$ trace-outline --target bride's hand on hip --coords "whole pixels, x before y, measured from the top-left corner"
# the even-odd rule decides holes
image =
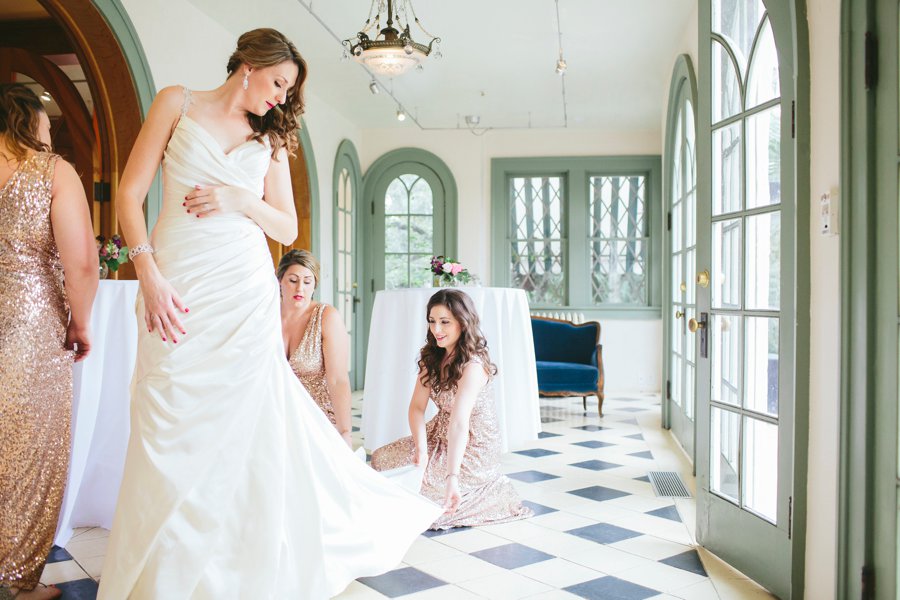
[[[183,336],[187,333],[179,318],[179,314],[189,312],[176,291],[168,281],[160,275],[155,275],[141,280],[140,285],[145,307],[145,322],[149,332],[157,331],[164,342],[170,339],[177,344],[179,331]]]
[[[206,217],[221,213],[238,212],[245,212],[248,202],[255,199],[250,191],[234,186],[212,186],[196,185],[192,191],[186,195],[183,205],[189,214],[194,215],[199,218]]]

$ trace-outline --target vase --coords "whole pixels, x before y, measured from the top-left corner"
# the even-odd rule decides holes
[[[109,268],[107,264],[102,260],[99,264],[99,279],[103,280],[108,278],[109,272]]]
[[[440,279],[439,283],[439,287],[454,287],[458,286],[458,282],[456,277],[450,276],[444,276],[439,278]]]

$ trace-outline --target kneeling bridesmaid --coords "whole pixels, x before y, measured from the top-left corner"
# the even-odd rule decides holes
[[[372,466],[379,471],[392,469],[413,463],[426,465],[421,493],[431,500],[444,503],[447,512],[431,525],[433,529],[494,524],[530,517],[534,514],[522,502],[509,479],[500,473],[501,438],[494,403],[492,381],[497,369],[490,360],[485,339],[480,330],[479,319],[469,296],[459,290],[445,289],[433,294],[427,306],[428,333],[418,361],[419,371],[409,410],[409,420],[412,436],[401,439],[376,450],[372,456]],[[438,413],[427,424],[423,419],[429,398],[438,407]]]

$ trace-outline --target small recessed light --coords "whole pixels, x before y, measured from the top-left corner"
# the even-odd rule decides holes
[[[407,116],[404,110],[402,108],[397,110],[396,116],[397,120],[402,122],[406,120]]]
[[[370,91],[373,95],[375,95],[379,94],[380,90],[380,89],[376,81],[373,79],[368,86]]]
[[[50,102],[53,100],[52,97],[49,92],[45,90],[40,96],[40,99],[45,102]]]

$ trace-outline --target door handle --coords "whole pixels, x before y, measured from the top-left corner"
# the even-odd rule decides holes
[[[696,282],[700,287],[705,288],[709,287],[710,279],[710,274],[708,270],[704,270],[696,274]]]
[[[676,311],[675,316],[676,319],[680,319],[684,317],[685,313],[684,312],[679,310],[680,311]]]
[[[697,333],[699,330],[700,344],[700,358],[708,358],[708,313],[702,312],[700,315],[700,319],[691,318],[688,323],[688,329],[693,333]]]

